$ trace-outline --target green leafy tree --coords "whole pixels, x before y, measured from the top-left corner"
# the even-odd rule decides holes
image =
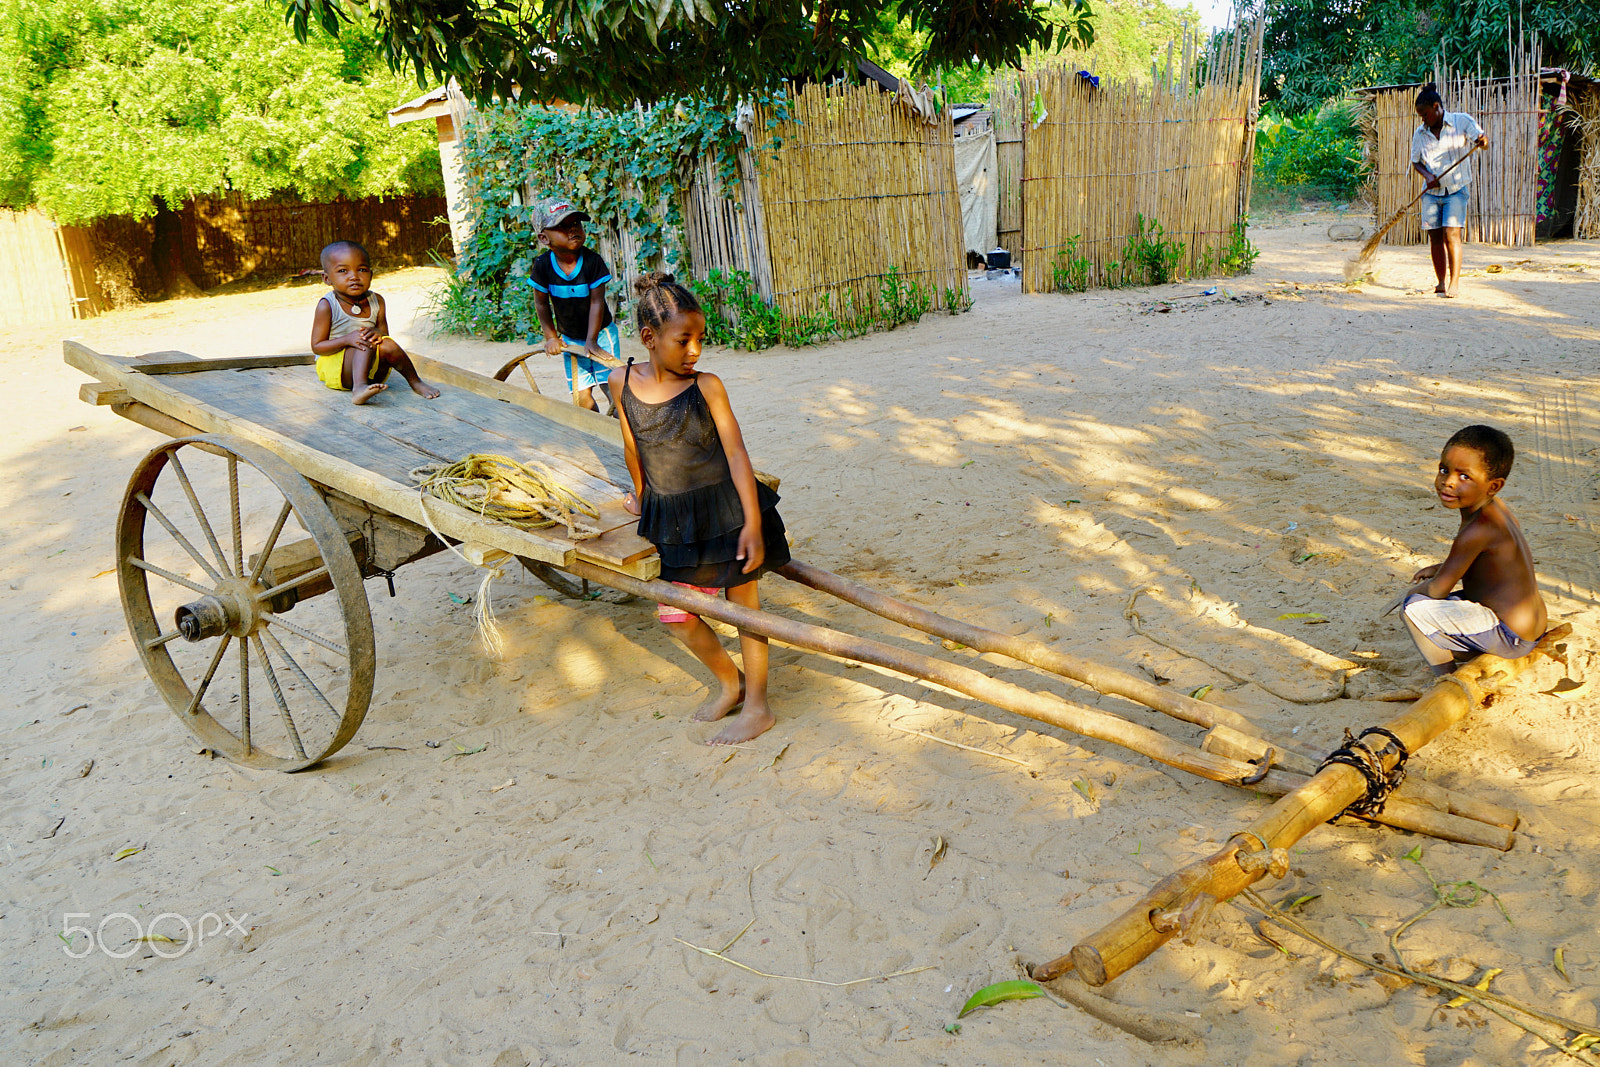
[[[1088,44],[1092,38],[1088,0],[890,0],[626,0],[285,0],[289,18],[303,41],[317,25],[333,36],[372,25],[393,68],[411,70],[421,84],[454,77],[474,99],[511,98],[515,86],[524,100],[585,102],[616,108],[697,96],[725,102],[771,89],[788,80],[831,76],[850,69],[855,58],[871,55],[870,40],[883,30],[885,13],[895,26],[902,18],[917,35],[911,67],[922,72],[982,65],[1019,67],[1030,50]]]
[[[1437,57],[1456,68],[1496,75],[1507,73],[1507,18],[1514,32],[1537,35],[1542,42],[1544,63],[1593,72],[1600,64],[1600,24],[1592,4],[1538,0],[1460,0],[1447,4],[1428,4],[1413,0],[1261,0],[1268,19],[1264,42],[1263,97],[1290,114],[1314,109],[1324,101],[1360,86],[1428,80]]]
[[[333,41],[299,44],[272,8],[259,2],[212,3],[205,0],[7,0],[7,18],[0,29],[0,197],[9,206],[37,205],[63,223],[81,223],[106,215],[156,216],[154,261],[169,292],[189,285],[178,255],[176,209],[192,197],[234,189],[253,199],[289,192],[310,200],[441,189],[437,149],[430,132],[414,125],[391,130],[384,113],[415,90],[388,70],[373,32],[359,29]]]

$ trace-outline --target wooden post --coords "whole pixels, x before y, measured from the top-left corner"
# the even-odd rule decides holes
[[[1089,985],[1102,985],[1126,972],[1180,932],[1189,940],[1213,905],[1232,898],[1281,862],[1282,852],[1366,793],[1363,776],[1350,766],[1331,765],[1277,802],[1257,820],[1230,838],[1217,854],[1168,875],[1122,915],[1072,948],[1070,953],[1032,969],[1035,978],[1044,982],[1074,968]],[[1563,625],[1547,633],[1528,656],[1508,661],[1484,654],[1442,678],[1406,712],[1384,725],[1414,754],[1481,704],[1483,696],[1524,671],[1541,657],[1563,658],[1570,626]],[[1383,759],[1385,773],[1393,769],[1395,756]]]

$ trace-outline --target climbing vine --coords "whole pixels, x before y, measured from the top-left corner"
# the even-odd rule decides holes
[[[471,234],[459,252],[456,273],[436,298],[435,312],[442,329],[483,335],[499,340],[524,338],[531,344],[541,335],[527,274],[541,248],[535,215],[538,202],[548,197],[567,197],[592,217],[590,244],[596,227],[633,235],[637,243],[637,269],[687,270],[681,202],[695,170],[703,160],[714,160],[724,191],[738,191],[738,153],[745,140],[732,111],[687,99],[623,111],[571,110],[516,104],[486,109],[467,127],[462,140],[464,189]],[[770,134],[788,114],[781,98],[765,99]]]

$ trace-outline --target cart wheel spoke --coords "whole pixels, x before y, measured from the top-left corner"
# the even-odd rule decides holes
[[[268,562],[283,528],[292,511],[292,505],[286,501],[282,506],[264,546],[258,555],[256,563],[251,572],[249,579],[252,584],[258,581]]]
[[[290,713],[270,660],[267,655],[264,644],[258,635],[255,640],[254,645],[260,664],[280,713],[286,731],[298,756],[303,759],[306,755],[303,745]]]
[[[318,645],[343,657],[348,658],[350,653],[345,647],[288,621],[281,616],[264,610],[259,617],[273,625],[277,625],[309,642]]]
[[[251,718],[249,690],[249,658],[248,641],[241,639],[239,646],[240,722],[239,738],[246,756],[251,753]]]
[[[222,571],[230,574],[225,554],[191,484],[186,472],[175,454],[170,454],[169,462],[187,497],[193,512],[211,549],[215,553],[218,564]]]
[[[282,593],[328,574],[328,568],[325,564],[304,573],[256,595],[256,600],[262,602],[269,602],[275,597]]]
[[[243,542],[239,491],[238,458],[230,454],[228,460],[229,487],[232,525],[232,537],[234,553],[234,575],[244,575]]]
[[[540,392],[526,360],[520,365],[526,378],[530,388],[535,394]]]
[[[134,499],[167,530],[172,537],[215,583],[221,584],[222,577],[195,547],[190,541],[150,499],[147,494],[141,492],[135,495]]]
[[[139,558],[135,557],[127,560],[132,566],[156,575],[168,581],[203,595],[210,595],[214,590]]]
[[[187,715],[193,715],[200,709],[202,701],[214,677],[224,655],[232,639],[232,635],[224,635],[219,642],[208,667],[201,681],[194,691],[186,710]]]
[[[274,653],[289,665],[303,685],[310,689],[322,705],[336,720],[340,716],[320,689],[300,665],[281,644],[271,630],[263,628],[258,636],[270,645]]]

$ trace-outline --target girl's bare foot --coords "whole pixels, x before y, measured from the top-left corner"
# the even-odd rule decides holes
[[[353,404],[358,405],[363,405],[367,403],[374,397],[386,389],[386,385],[382,383],[371,383],[353,392]]]
[[[1436,286],[1434,293],[1437,295],[1444,296],[1448,295],[1446,286],[1442,283],[1441,283]]]
[[[692,714],[692,720],[707,722],[720,720],[742,704],[745,697],[742,674],[737,689],[722,688],[708,697]]]
[[[726,726],[706,743],[712,746],[738,744],[752,739],[767,731],[775,724],[775,718],[765,705],[758,705],[747,703],[738,715],[729,720]]]
[[[414,393],[426,399],[433,399],[437,398],[441,395],[439,390],[431,385],[419,379],[409,384]]]

